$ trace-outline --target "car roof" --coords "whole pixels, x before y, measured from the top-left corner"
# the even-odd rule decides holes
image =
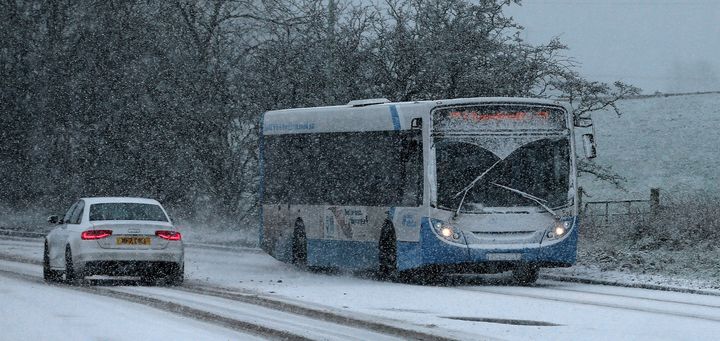
[[[88,204],[111,203],[135,203],[150,204],[161,205],[157,200],[147,198],[131,197],[85,197],[80,199],[83,200]]]

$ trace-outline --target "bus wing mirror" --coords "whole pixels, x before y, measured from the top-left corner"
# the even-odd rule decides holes
[[[588,128],[592,126],[593,122],[592,118],[586,117],[575,117],[574,124],[577,127],[584,128]]]
[[[584,151],[585,151],[585,156],[589,159],[595,158],[597,156],[596,145],[595,139],[593,134],[585,134],[583,135],[582,135]]]

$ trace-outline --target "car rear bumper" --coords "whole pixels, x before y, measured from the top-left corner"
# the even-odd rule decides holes
[[[78,270],[83,276],[100,275],[123,276],[147,276],[158,277],[169,276],[177,273],[184,268],[182,263],[162,261],[90,261],[84,263],[82,268]]]
[[[184,261],[184,253],[182,245],[174,247],[169,247],[161,250],[145,249],[102,249],[96,246],[83,247],[73,255],[74,265],[77,270],[88,275],[93,274],[122,274],[139,273],[156,269],[164,269],[170,264],[182,268]]]
[[[164,250],[161,252],[157,250],[113,250],[109,252],[105,250],[102,252],[87,252],[76,255],[74,258],[75,263],[80,265],[87,262],[94,261],[159,261],[181,263],[183,259],[183,251],[169,252]]]

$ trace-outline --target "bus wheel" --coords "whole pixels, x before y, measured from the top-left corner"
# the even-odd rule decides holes
[[[307,267],[307,239],[304,224],[301,219],[296,219],[295,226],[293,231],[292,250],[292,264],[297,266],[303,268]]]
[[[380,279],[386,280],[391,279],[396,274],[397,266],[397,248],[395,231],[390,223],[386,222],[381,231],[379,242],[379,260],[378,275]]]
[[[522,285],[529,285],[534,283],[537,281],[539,274],[539,268],[535,266],[524,265],[518,267],[512,271],[512,277],[515,283]]]

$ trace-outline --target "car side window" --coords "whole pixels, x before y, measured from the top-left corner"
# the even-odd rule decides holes
[[[72,224],[80,224],[81,219],[83,211],[84,211],[84,200],[83,202],[82,200],[78,202],[76,207],[71,217],[70,222]]]
[[[72,215],[74,211],[78,204],[78,202],[76,202],[69,208],[65,215],[62,222],[66,224],[70,222]]]

